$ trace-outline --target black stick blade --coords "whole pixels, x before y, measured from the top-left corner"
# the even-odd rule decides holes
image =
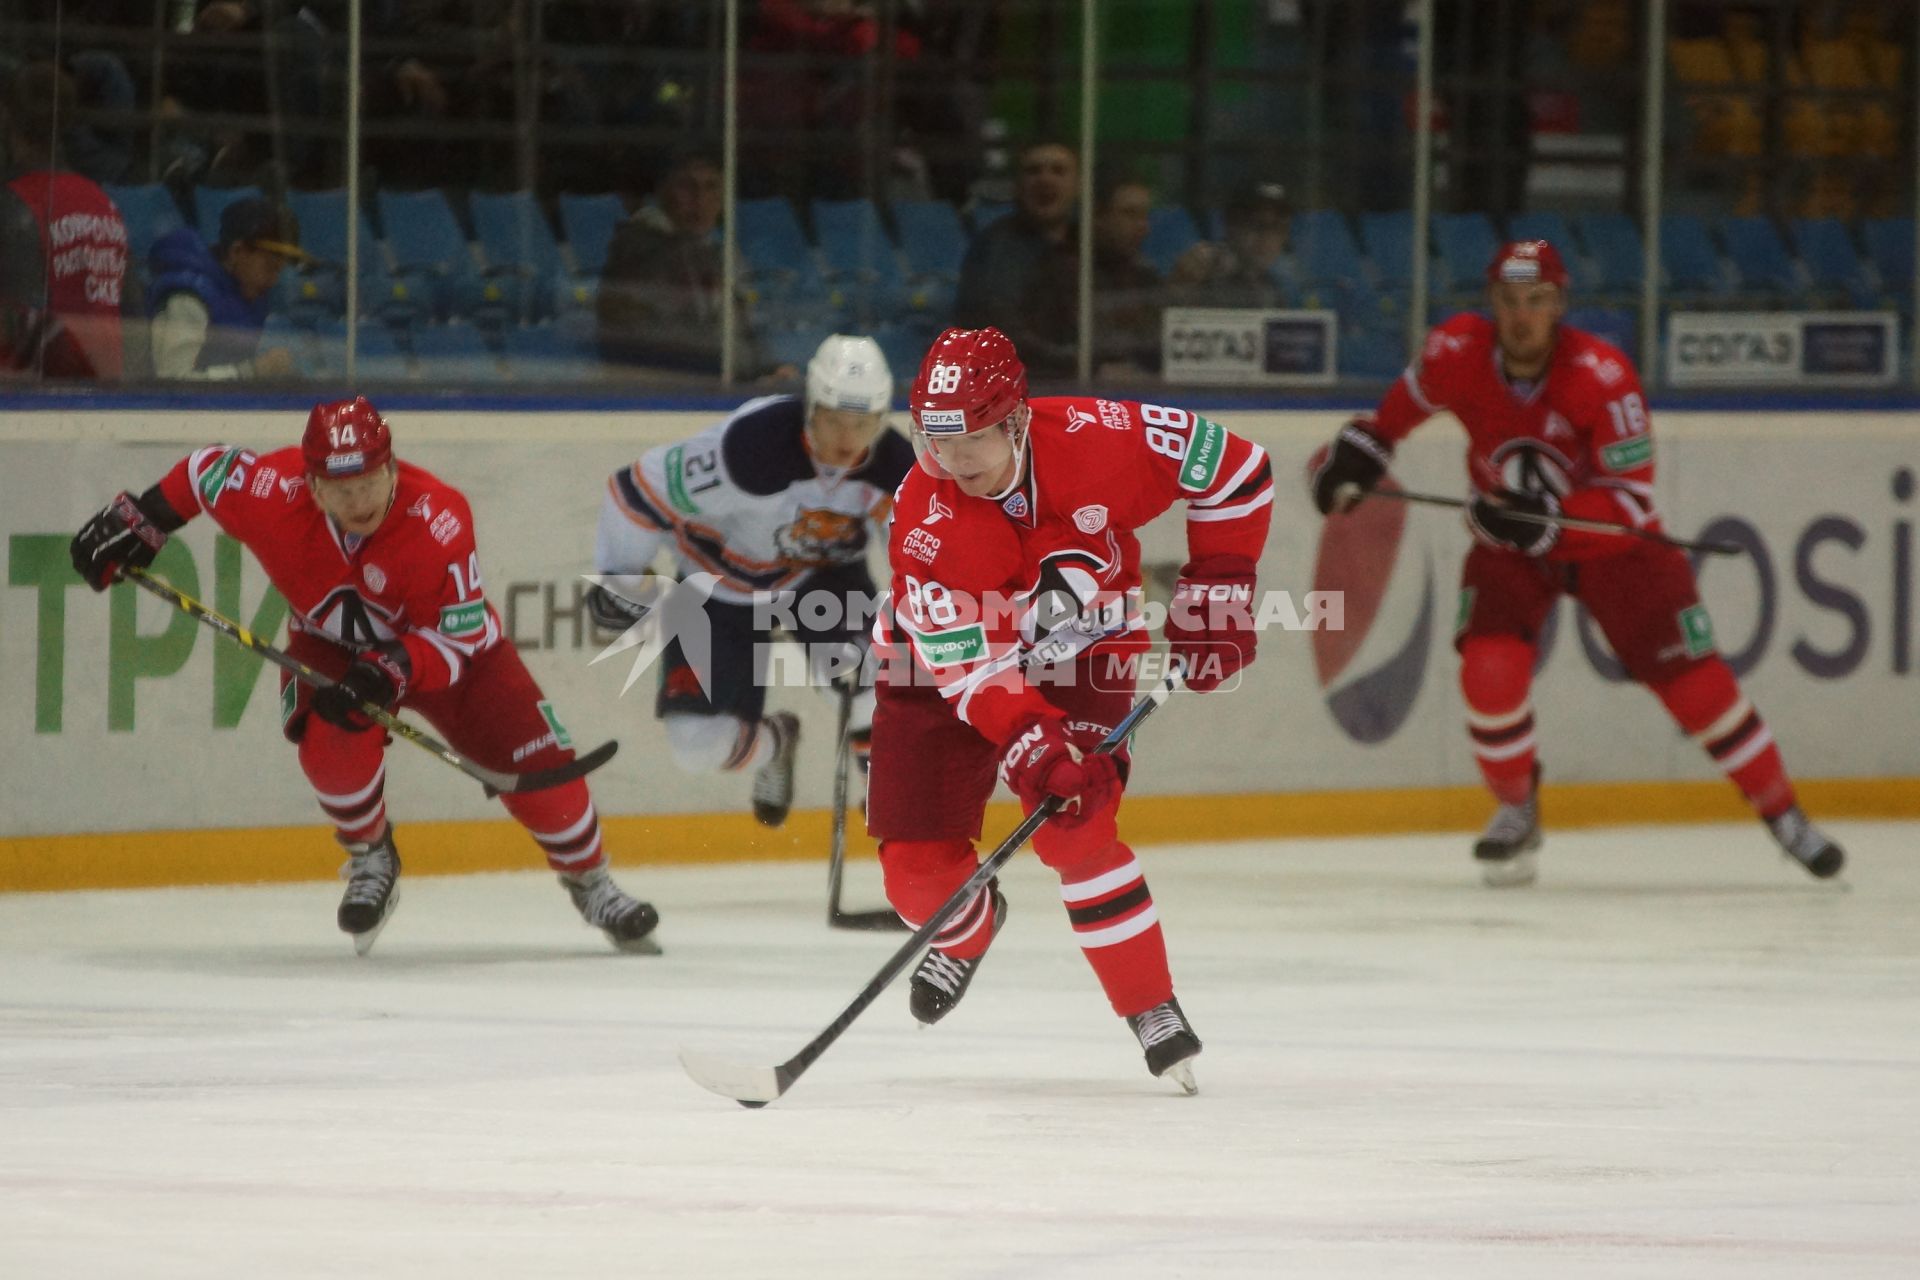
[[[910,927],[892,909],[883,908],[874,910],[849,912],[835,911],[829,915],[829,925],[834,928],[860,931],[883,932],[897,932],[910,931]]]
[[[610,740],[598,747],[566,764],[549,769],[517,774],[499,774],[500,783],[489,782],[485,788],[490,797],[505,793],[524,793],[553,788],[586,776],[604,764],[616,754],[618,747],[617,740]]]

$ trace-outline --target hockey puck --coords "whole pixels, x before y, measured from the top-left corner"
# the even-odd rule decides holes
[[[745,1100],[736,1100],[744,1107],[751,1109],[759,1109],[764,1107],[768,1104],[764,1101]]]

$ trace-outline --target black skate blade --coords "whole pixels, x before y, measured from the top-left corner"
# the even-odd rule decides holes
[[[620,940],[608,935],[609,943],[618,951],[623,954],[645,956],[658,956],[663,954],[662,948],[652,933],[636,939]]]
[[[384,911],[379,921],[370,929],[364,932],[350,935],[357,957],[365,957],[369,954],[377,939],[392,917],[398,903],[398,890],[397,886],[390,894]]]

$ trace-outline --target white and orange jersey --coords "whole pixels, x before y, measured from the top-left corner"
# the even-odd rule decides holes
[[[659,549],[670,541],[680,574],[709,573],[719,579],[713,597],[739,605],[800,586],[815,569],[863,559],[871,534],[884,526],[895,490],[914,460],[910,445],[892,428],[883,430],[862,464],[841,473],[817,466],[806,446],[804,402],[782,395],[749,401],[720,423],[688,439],[653,449],[609,478],[597,536],[596,567],[603,574],[647,573]]]
[[[198,449],[176,465],[160,483],[169,506],[184,519],[204,513],[252,552],[293,611],[290,628],[329,639],[356,653],[379,643],[398,639],[408,651],[412,690],[427,692],[458,682],[473,657],[501,642],[503,627],[483,593],[471,512],[463,495],[422,468],[399,461],[393,503],[379,528],[363,538],[344,533],[321,509],[308,489],[301,450],[296,446],[257,455],[243,448],[214,445]]]
[[[1027,715],[1050,713],[1042,681],[1029,683],[1029,673],[1073,659],[1096,644],[1139,651],[1149,644],[1137,607],[1141,578],[1138,530],[1180,500],[1186,503],[1187,540],[1191,559],[1235,554],[1257,562],[1267,536],[1272,500],[1271,468],[1264,449],[1197,414],[1175,407],[1082,397],[1032,399],[1026,473],[1021,485],[1002,500],[967,496],[955,483],[915,466],[898,493],[889,543],[892,600],[875,624],[877,650],[885,660],[912,662],[935,681],[959,717],[998,743]]]
[[[1550,360],[1540,379],[1517,386],[1505,377],[1492,320],[1466,312],[1431,330],[1418,358],[1388,392],[1375,413],[1374,431],[1395,443],[1436,412],[1451,411],[1465,426],[1469,439],[1467,459],[1470,482],[1475,490],[1547,488],[1553,492],[1567,515],[1657,530],[1660,524],[1654,504],[1654,448],[1645,396],[1630,358],[1595,335],[1561,324]],[[1548,557],[1571,560],[1618,553],[1639,544],[1608,534],[1565,530]]]

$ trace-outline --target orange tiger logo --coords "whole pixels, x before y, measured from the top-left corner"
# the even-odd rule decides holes
[[[778,531],[775,538],[776,548],[787,562],[802,565],[821,565],[855,560],[864,552],[866,537],[865,523],[859,516],[828,509],[802,509],[788,526]]]

